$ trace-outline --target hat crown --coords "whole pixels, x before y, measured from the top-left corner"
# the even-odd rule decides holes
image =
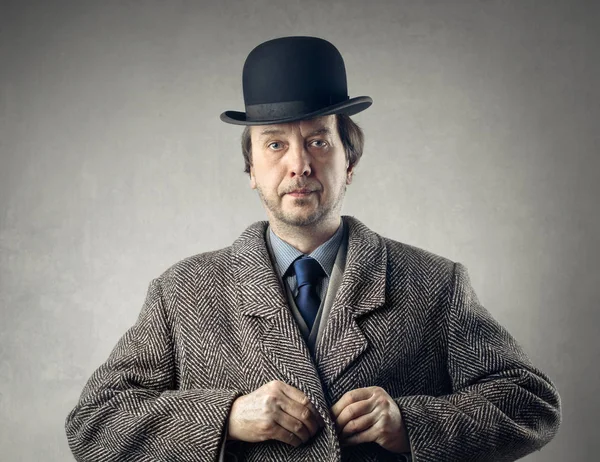
[[[344,62],[340,53],[334,45],[322,38],[298,36],[274,39],[260,44],[251,51],[244,64],[242,79],[245,106],[296,101],[302,101],[325,105],[338,103],[348,99],[346,73]]]
[[[369,96],[348,97],[345,65],[342,56],[335,46],[322,38],[303,36],[293,36],[273,39],[263,43],[254,48],[247,57],[243,67],[242,80],[245,108],[246,112],[232,111],[224,111],[220,117],[223,122],[241,125],[260,125],[284,123],[336,114],[353,115],[366,109],[373,103]]]

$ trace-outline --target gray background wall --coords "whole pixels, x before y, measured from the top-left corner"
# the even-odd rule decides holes
[[[283,35],[317,35],[334,42],[345,58],[351,96],[372,95],[374,106],[354,118],[366,130],[366,151],[347,194],[343,214],[354,215],[379,234],[427,249],[468,265],[478,296],[495,317],[512,332],[536,364],[556,381],[565,408],[559,436],[527,461],[596,460],[599,444],[598,302],[600,293],[598,188],[600,10],[597,2],[572,1],[266,1],[13,1],[0,2],[0,459],[14,461],[72,461],[62,426],[85,383],[139,313],[150,280],[184,257],[230,245],[251,222],[267,219],[257,194],[249,188],[239,147],[240,128],[219,122],[218,114],[227,109],[243,110],[241,71],[245,56],[260,42]]]

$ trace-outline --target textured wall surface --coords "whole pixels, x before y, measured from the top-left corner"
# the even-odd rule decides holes
[[[75,404],[86,381],[138,315],[151,279],[185,256],[229,246],[251,222],[267,219],[257,194],[249,186],[239,146],[240,127],[224,124],[217,118],[223,110],[243,110],[241,71],[244,58],[257,43],[284,35],[316,35],[332,41],[344,55],[350,96],[370,95],[374,106],[353,118],[366,130],[366,150],[346,195],[343,213],[355,216],[381,235],[430,250],[467,265],[480,300],[523,346],[535,364],[553,378],[563,399],[563,423],[557,438],[527,461],[596,461],[600,445],[596,430],[600,404],[598,303],[600,299],[598,183],[600,140],[600,67],[596,52],[600,41],[600,8],[592,1],[276,1],[28,1],[2,1],[0,8],[0,458],[5,461],[72,461],[64,432],[64,419]]]

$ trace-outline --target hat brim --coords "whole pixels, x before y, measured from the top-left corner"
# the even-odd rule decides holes
[[[279,124],[315,118],[317,117],[335,114],[345,114],[349,116],[356,114],[366,109],[372,105],[372,99],[367,96],[359,96],[309,113],[286,118],[267,120],[262,120],[258,121],[248,120],[245,112],[231,111],[225,111],[220,115],[220,119],[224,122],[237,125],[262,125]]]

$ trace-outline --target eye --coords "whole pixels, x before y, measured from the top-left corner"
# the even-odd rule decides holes
[[[279,142],[271,142],[273,143],[269,143],[268,146],[270,148],[273,150],[278,150],[282,148],[282,144]]]
[[[311,140],[311,145],[315,146],[316,147],[321,148],[327,146],[327,142],[326,142],[323,140],[313,140],[312,142]]]

